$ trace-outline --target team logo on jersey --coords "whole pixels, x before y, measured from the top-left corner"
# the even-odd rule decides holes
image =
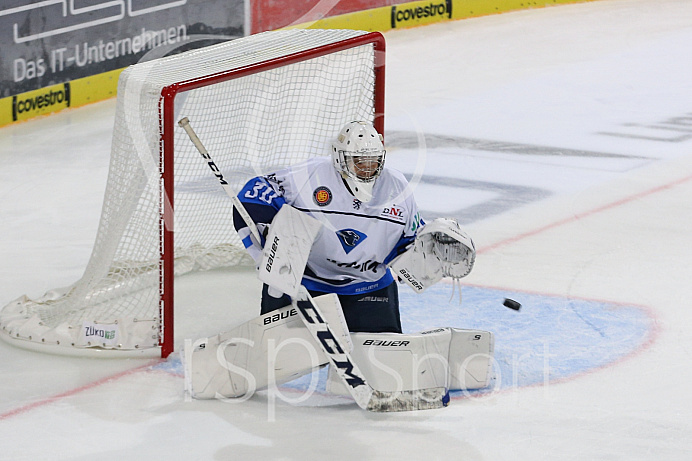
[[[353,229],[343,229],[336,232],[340,242],[344,250],[347,254],[351,251],[368,236],[363,233]]]
[[[327,206],[332,200],[332,193],[329,188],[324,186],[320,186],[314,190],[313,195],[313,199],[318,206]]]

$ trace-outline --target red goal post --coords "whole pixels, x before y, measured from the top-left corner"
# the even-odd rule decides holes
[[[172,165],[175,151],[174,144],[173,127],[178,126],[174,116],[174,108],[175,98],[178,93],[266,71],[364,45],[374,45],[374,58],[373,67],[374,75],[373,100],[374,118],[373,122],[378,132],[384,133],[384,78],[386,45],[382,34],[375,32],[348,38],[343,40],[277,57],[272,59],[231,69],[201,78],[194,78],[186,81],[175,83],[164,88],[161,93],[163,112],[162,121],[163,165]],[[174,345],[173,321],[174,315],[173,287],[175,278],[165,274],[174,274],[174,258],[165,258],[166,253],[171,254],[174,250],[174,231],[165,223],[170,221],[165,217],[174,210],[173,200],[170,200],[169,206],[162,209],[161,222],[163,273],[161,296],[161,314],[163,319],[169,320],[162,322],[161,347],[162,357],[166,357],[173,351]],[[162,175],[164,195],[173,197],[174,184],[173,175]],[[309,29],[302,33],[310,33]]]
[[[40,299],[19,298],[0,310],[0,336],[21,347],[73,355],[132,356],[160,354],[164,358],[175,350],[174,321],[174,277],[188,272],[242,264],[249,260],[232,226],[232,205],[176,121],[187,115],[227,179],[238,189],[249,178],[318,155],[329,155],[329,143],[344,123],[353,120],[371,120],[382,134],[384,130],[384,94],[385,42],[382,34],[348,30],[295,29],[267,32],[131,66],[120,75],[108,181],[96,242],[83,277],[67,289],[53,290]]]

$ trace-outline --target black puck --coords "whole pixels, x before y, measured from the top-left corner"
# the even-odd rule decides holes
[[[514,300],[507,298],[505,298],[503,304],[504,306],[517,311],[521,309],[521,304],[518,302]]]

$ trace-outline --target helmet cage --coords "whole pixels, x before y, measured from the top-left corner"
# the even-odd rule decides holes
[[[376,130],[371,123],[362,121],[352,121],[343,127],[332,145],[332,159],[335,168],[344,180],[350,190],[356,198],[362,202],[369,202],[373,197],[373,190],[377,178],[382,172],[386,153],[382,142],[383,138]]]
[[[342,173],[354,180],[365,183],[373,182],[380,174],[384,166],[386,150],[374,149],[363,149],[357,152],[340,150],[337,151]]]

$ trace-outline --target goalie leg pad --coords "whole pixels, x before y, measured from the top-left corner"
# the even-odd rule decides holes
[[[230,331],[196,341],[190,351],[186,350],[186,390],[193,397],[199,399],[226,398],[249,398],[255,391],[265,389],[271,384],[279,385],[306,374],[328,362],[328,358],[303,324],[299,314],[292,305],[262,315]],[[350,340],[337,295],[330,294],[314,298],[341,345],[347,350]]]
[[[484,388],[488,386],[492,377],[492,371],[494,352],[494,337],[493,332],[477,330],[450,328],[451,336],[449,354],[450,390],[467,390]]]
[[[396,392],[435,388],[448,388],[448,356],[451,333],[450,329],[441,328],[433,331],[413,334],[379,333],[350,333],[353,344],[352,357],[371,386],[379,391]],[[330,368],[327,383],[327,391],[345,396],[347,391]]]
[[[439,328],[414,334],[370,333],[352,333],[353,348],[352,357],[372,387],[379,390],[391,392],[443,387],[451,390],[484,388],[489,384],[491,376],[494,344],[493,333],[485,331],[450,328]],[[327,391],[341,395],[349,394],[330,366],[327,383]]]

